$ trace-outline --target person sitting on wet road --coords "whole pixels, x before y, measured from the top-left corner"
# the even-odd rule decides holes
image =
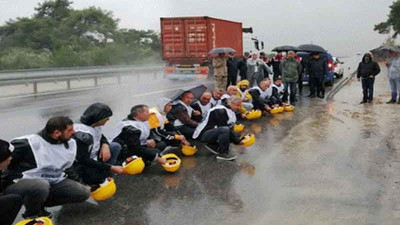
[[[150,114],[148,106],[144,105],[137,105],[132,107],[129,115],[125,119],[118,123],[111,136],[110,141],[118,144],[122,147],[119,159],[122,161],[129,157],[134,156],[142,157],[144,161],[148,166],[151,162],[155,161],[161,164],[165,164],[166,160],[160,157],[162,151],[166,148],[166,144],[161,141],[157,142],[153,139],[150,138],[151,133],[150,128],[148,121]]]
[[[186,140],[185,136],[180,133],[167,119],[166,114],[171,110],[172,106],[171,99],[166,98],[162,98],[157,101],[157,108],[150,108],[150,116],[148,121],[153,137],[157,138],[165,143],[169,146],[173,146],[175,147],[181,145],[179,144],[186,145],[190,145],[190,143]]]
[[[227,100],[228,99],[232,96],[237,96],[238,91],[238,87],[232,85],[228,87],[226,92],[221,98],[222,104],[224,104]],[[245,115],[248,111],[243,107],[243,103],[239,111],[236,112],[237,116],[240,118],[245,118],[246,115]]]
[[[202,115],[194,116],[193,115],[193,120],[195,120],[197,122],[201,122],[206,116],[208,112],[212,107],[211,101],[212,97],[212,94],[209,92],[204,92],[200,98],[199,100],[195,101],[191,104],[191,107],[195,110],[200,112],[201,114]]]
[[[325,96],[325,88],[324,81],[328,74],[329,73],[328,66],[326,59],[321,58],[318,52],[315,52],[310,55],[312,56],[309,60],[307,64],[307,70],[309,77],[310,83],[309,81],[310,87],[310,93],[309,98],[313,98],[316,96],[320,98],[324,98]]]
[[[76,140],[77,146],[77,156],[72,170],[76,176],[77,180],[81,180],[83,183],[91,186],[93,191],[100,184],[104,182],[106,178],[112,176],[111,172],[118,174],[123,174],[123,167],[117,165],[117,161],[121,148],[119,144],[115,143],[109,144],[106,138],[102,133],[102,128],[109,120],[113,113],[109,106],[101,103],[94,103],[86,109],[80,119],[80,123],[75,123],[74,126],[75,133],[72,137]]]
[[[23,204],[23,198],[19,195],[14,194],[10,194],[2,195],[3,188],[4,188],[0,179],[0,206],[1,204],[0,213],[0,224],[5,225],[12,225],[12,224],[19,212]],[[11,154],[12,154],[13,146],[6,141],[0,139],[0,178],[2,174],[2,170],[6,169],[12,159]]]
[[[206,119],[197,127],[193,136],[194,139],[198,139],[201,141],[206,143],[205,148],[211,152],[217,155],[217,159],[226,160],[233,160],[238,157],[230,152],[230,143],[241,144],[240,138],[235,134],[233,130],[233,126],[236,122],[236,118],[235,111],[238,111],[241,107],[242,100],[236,96],[231,96],[222,104],[215,107],[211,109],[207,115]]]
[[[272,89],[272,94],[270,100],[271,98],[271,104],[283,105],[282,104],[282,100],[284,93],[284,84],[282,84],[282,80],[281,77],[276,77],[274,80],[274,82],[271,87]]]
[[[237,90],[236,96],[240,97],[242,100],[242,106],[248,111],[252,110],[253,108],[253,104],[251,103],[252,99],[251,95],[248,93],[249,85],[250,84],[248,80],[243,80],[239,82],[238,82],[237,86],[238,88],[238,92]]]
[[[261,81],[258,87],[254,87],[250,89],[249,88],[249,92],[252,97],[253,101],[254,109],[263,111],[264,112],[269,112],[271,109],[269,100],[272,94],[272,88],[269,87],[271,83],[270,79],[265,80]]]
[[[4,192],[6,194],[15,194],[19,195],[24,199],[24,203],[26,210],[22,217],[26,218],[51,217],[51,213],[47,212],[44,207],[50,207],[70,203],[74,203],[86,201],[90,195],[89,188],[77,182],[70,179],[65,176],[65,170],[72,166],[76,157],[77,151],[76,141],[70,137],[74,134],[73,123],[68,117],[54,117],[49,120],[44,129],[37,134],[33,134],[17,138],[10,142],[14,147],[11,163],[5,171],[5,179],[8,185]]]
[[[372,61],[372,56],[370,53],[366,53],[363,58],[361,62],[359,64],[357,71],[357,78],[359,82],[361,78],[363,93],[363,100],[360,102],[361,104],[366,103],[372,103],[373,99],[373,93],[375,77],[376,76],[380,73],[380,68],[378,64],[373,59]]]
[[[215,89],[212,94],[211,104],[212,106],[213,107],[217,105],[221,104],[221,98],[224,93],[225,93],[225,90],[223,89]]]
[[[193,101],[194,97],[193,93],[189,91],[185,91],[181,96],[181,98],[173,103],[171,111],[167,115],[168,120],[173,123],[173,124],[177,129],[180,132],[188,139],[192,137],[194,131],[198,124],[199,123],[193,120],[193,116],[200,116],[201,114],[199,111],[195,110],[190,106]]]

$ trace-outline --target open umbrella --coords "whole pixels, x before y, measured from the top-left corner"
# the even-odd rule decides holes
[[[208,54],[213,55],[221,53],[233,53],[237,52],[233,49],[228,47],[223,47],[219,48],[215,48],[211,50]]]
[[[171,99],[174,101],[179,100],[184,92],[189,91],[193,93],[194,95],[194,100],[198,100],[201,96],[207,89],[208,88],[204,85],[200,85],[193,88],[186,90],[178,90],[178,91]]]
[[[392,52],[396,52],[400,53],[400,49],[396,47],[382,45],[382,46],[379,47],[370,51],[374,56],[384,58],[390,58]]]
[[[307,52],[311,52],[326,53],[327,51],[322,47],[318,45],[312,44],[302,44],[304,45],[299,45],[298,48],[302,51]]]
[[[297,52],[302,50],[297,47],[288,45],[282,45],[284,46],[279,46],[272,49],[271,51],[278,52],[284,52],[293,51]]]

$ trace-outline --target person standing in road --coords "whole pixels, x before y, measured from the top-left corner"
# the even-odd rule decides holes
[[[295,105],[295,103],[296,87],[299,75],[302,71],[302,67],[295,57],[296,55],[294,51],[290,51],[288,52],[288,56],[280,65],[280,69],[282,76],[282,80],[284,84],[284,92],[283,101],[287,103],[288,102],[289,88],[290,90],[290,104]]]
[[[388,76],[391,89],[391,99],[386,103],[391,104],[392,104],[396,103],[396,99],[398,104],[400,104],[400,60],[399,53],[395,52],[392,52],[391,58],[387,64],[388,70]],[[397,99],[398,96],[398,101]]]
[[[372,56],[370,53],[366,53],[363,57],[361,62],[359,64],[357,71],[357,78],[359,82],[361,78],[363,93],[363,100],[360,102],[361,104],[366,103],[372,103],[373,99],[373,92],[375,76],[379,74],[380,72],[380,68],[378,64],[374,61],[372,60]]]
[[[248,80],[250,83],[250,87],[257,86],[258,86],[261,81],[270,76],[268,75],[273,73],[272,72],[266,64],[265,62],[259,59],[256,53],[252,53],[252,58],[248,59],[247,64],[247,68],[248,68],[247,72],[247,76]],[[264,74],[267,73],[266,75]]]
[[[236,85],[237,81],[238,69],[238,63],[236,59],[235,58],[235,53],[229,53],[228,55],[227,64],[228,78],[227,82],[227,86],[232,85]]]
[[[240,79],[243,80],[247,79],[247,61],[250,55],[249,52],[245,52],[243,58],[239,60],[238,64],[237,65],[238,71],[239,69]]]
[[[271,59],[268,64],[268,66],[272,66],[274,76],[273,79],[275,80],[276,78],[281,76],[281,73],[279,68],[280,66],[280,64],[284,59],[282,52],[278,52],[276,56]]]
[[[215,83],[216,88],[223,89],[225,89],[227,85],[227,61],[225,57],[225,53],[219,53],[217,57],[213,59],[212,64],[214,69]]]
[[[316,97],[323,98],[325,97],[325,92],[324,81],[326,76],[327,78],[329,72],[328,67],[327,61],[325,59],[321,58],[318,52],[313,52],[307,64],[307,70],[309,75],[310,83],[310,94],[308,97],[312,98]]]

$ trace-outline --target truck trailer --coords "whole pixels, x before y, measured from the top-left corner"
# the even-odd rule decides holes
[[[236,56],[239,57],[243,55],[243,32],[253,32],[251,28],[242,29],[242,23],[209,17],[173,17],[171,18],[160,18],[161,26],[162,59],[167,63],[164,69],[164,73],[169,76],[190,75],[202,75],[207,76],[210,70],[211,60],[208,56],[208,52],[214,48],[223,47],[228,47],[233,48],[236,52]],[[250,41],[257,45],[260,43],[255,37],[249,37]]]

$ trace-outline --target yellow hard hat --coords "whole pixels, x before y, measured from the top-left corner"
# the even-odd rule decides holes
[[[187,145],[182,145],[182,150],[181,148],[182,153],[186,156],[190,156],[194,155],[197,151],[197,150],[196,146],[192,146],[194,147]]]
[[[235,124],[234,126],[234,130],[235,132],[239,132],[243,131],[243,130],[245,126],[242,124]]]
[[[246,135],[243,140],[243,146],[248,147],[254,144],[255,142],[255,138],[254,134],[248,134],[250,135]]]
[[[181,163],[181,159],[177,156],[174,154],[170,153],[170,154],[163,155],[162,158],[167,160],[167,163],[166,163],[162,165],[164,169],[168,172],[176,172],[180,167]]]
[[[111,178],[107,178],[104,183],[100,185],[100,187],[91,193],[91,196],[97,201],[101,201],[106,200],[112,197],[115,193],[117,188],[113,179]]]
[[[283,108],[282,109],[279,107],[275,108],[274,108],[270,110],[270,113],[273,114],[281,113]]]
[[[292,112],[294,110],[294,106],[292,105],[288,105],[284,107],[284,110],[288,112]]]
[[[262,112],[259,110],[252,110],[246,114],[246,118],[250,120],[252,119],[256,119],[261,117],[262,116]]]
[[[141,174],[145,166],[145,164],[142,158],[141,157],[133,156],[132,157],[128,157],[123,164],[124,172],[131,175]]]
[[[25,225],[29,223],[29,224],[34,225],[53,225],[53,224],[50,218],[46,217],[38,217],[40,218],[33,219],[29,219],[18,222],[16,225]]]

